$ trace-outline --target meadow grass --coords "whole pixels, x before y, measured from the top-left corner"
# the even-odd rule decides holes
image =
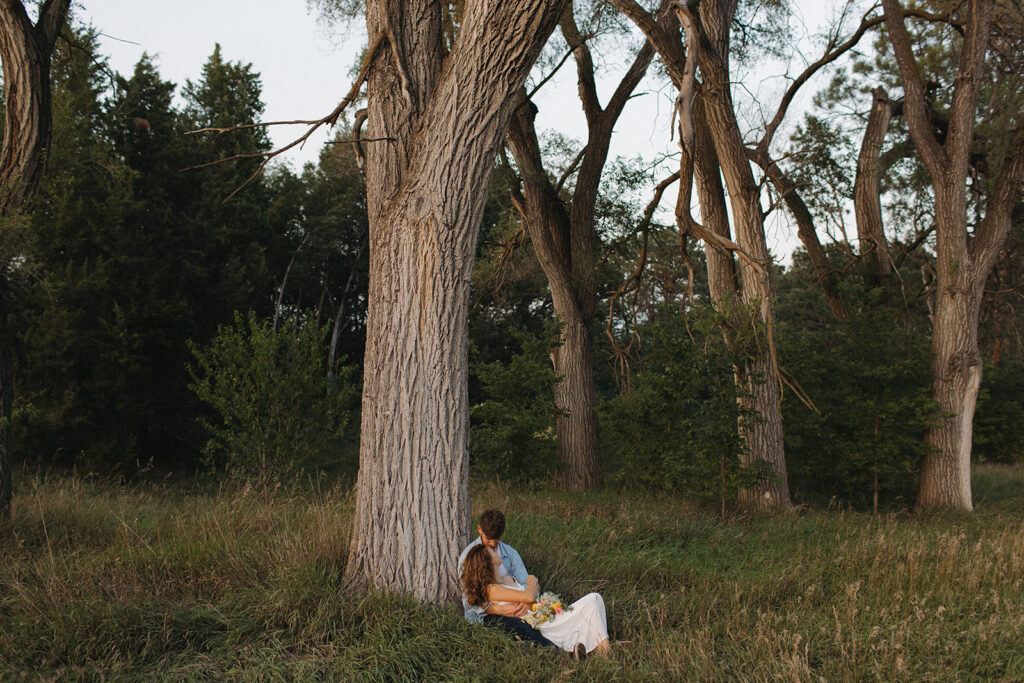
[[[21,477],[10,526],[0,536],[0,679],[304,679],[375,681],[408,680],[1024,680],[1024,467],[981,467],[974,474],[975,513],[919,515],[904,511],[873,516],[849,511],[804,509],[776,518],[717,517],[675,497],[633,490],[572,493],[481,484],[473,488],[474,511],[502,507],[510,518],[505,536],[546,588],[570,598],[595,590],[604,595],[613,639],[622,640],[609,659],[575,663],[561,653],[527,648],[492,630],[466,625],[458,607],[422,607],[398,595],[352,592],[342,578],[352,511],[352,492],[345,487],[299,486],[269,494],[245,488],[210,490],[178,484],[122,486],[72,477]]]

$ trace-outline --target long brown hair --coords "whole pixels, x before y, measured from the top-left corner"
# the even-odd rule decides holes
[[[495,579],[488,547],[480,543],[471,549],[464,560],[460,581],[463,590],[468,604],[473,605],[484,605],[487,601],[487,588]]]

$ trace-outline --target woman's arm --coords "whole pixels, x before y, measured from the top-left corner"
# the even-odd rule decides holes
[[[539,583],[536,577],[532,575],[528,577],[527,585],[525,590],[519,590],[498,584],[493,583],[488,586],[487,593],[488,600],[492,602],[514,602],[529,603],[535,601],[539,588]]]

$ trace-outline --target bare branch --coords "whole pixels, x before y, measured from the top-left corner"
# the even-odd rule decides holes
[[[556,193],[560,193],[562,188],[567,180],[575,172],[586,155],[589,145],[585,145],[580,151],[562,174],[554,187]]]
[[[778,367],[780,380],[788,386],[802,403],[812,411],[820,416],[822,413],[813,402],[808,395],[798,383],[793,375],[780,366]]]
[[[849,39],[839,45],[835,45],[835,37],[830,43],[824,54],[817,61],[810,65],[792,82],[782,98],[774,116],[766,128],[764,134],[757,147],[766,153],[775,134],[785,117],[788,109],[798,91],[817,71],[834,61],[857,45],[866,32],[884,21],[884,17],[869,17],[874,10],[873,7],[863,18],[859,27]]]
[[[624,373],[628,373],[628,355],[636,339],[635,331],[631,333],[630,342],[625,348],[619,345],[612,331],[615,303],[627,290],[631,284],[635,282],[635,290],[639,290],[641,279],[646,265],[649,230],[653,219],[653,215],[660,203],[666,189],[679,179],[679,173],[675,172],[656,185],[654,197],[645,209],[639,228],[641,235],[641,249],[637,266],[617,290],[610,292],[608,315],[606,327],[606,335],[611,342],[613,350],[617,357],[620,368]],[[635,327],[635,305],[636,301],[634,297],[633,316],[633,322]]]
[[[315,120],[294,120],[290,121],[258,122],[245,124],[241,124],[225,127],[207,127],[186,131],[184,135],[191,135],[209,132],[215,132],[219,134],[240,130],[256,128],[261,128],[280,125],[313,125],[321,123],[323,119]]]
[[[570,45],[570,48],[556,65],[552,71],[548,74],[531,90],[527,96],[527,99],[532,98],[540,89],[544,85],[552,78],[555,76],[568,59],[568,58],[572,56],[575,49],[575,45]]]
[[[935,223],[931,223],[926,229],[919,231],[913,240],[900,251],[895,260],[894,264],[897,270],[902,264],[908,255],[921,245],[924,241],[935,229]]]
[[[279,125],[291,123],[302,123],[310,126],[305,133],[285,146],[266,152],[239,154],[183,169],[184,172],[240,159],[255,158],[263,159],[254,173],[250,176],[224,199],[223,204],[228,201],[257,177],[265,168],[272,159],[297,146],[304,144],[315,131],[325,124],[333,127],[348,104],[355,100],[369,72],[369,68],[386,37],[385,33],[378,34],[367,50],[362,67],[350,91],[329,114],[320,119],[312,121],[273,122],[264,124],[253,123],[224,128],[208,128],[188,132],[190,133],[205,132],[215,132],[222,134],[228,131],[273,125]]]

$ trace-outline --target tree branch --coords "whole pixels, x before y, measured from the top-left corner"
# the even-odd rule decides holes
[[[254,173],[228,195],[222,202],[227,202],[259,176],[272,159],[293,148],[305,143],[312,134],[323,125],[334,126],[347,105],[356,99],[363,83],[366,79],[371,64],[386,37],[384,33],[379,33],[368,49],[361,69],[349,92],[330,113],[318,120],[308,121],[279,122],[242,124],[237,126],[222,128],[209,128],[190,131],[185,134],[216,131],[219,135],[228,131],[292,123],[299,123],[311,125],[306,132],[285,146],[266,152],[239,154],[182,169],[184,171],[193,170],[241,159],[256,158],[263,159]]]
[[[40,8],[36,26],[36,31],[43,42],[43,49],[48,52],[52,51],[61,27],[65,21],[71,0],[46,0]]]
[[[999,248],[1003,245],[1012,224],[1012,211],[1017,200],[1024,192],[1024,129],[1020,129],[1016,135],[1011,149],[1016,149],[1014,156],[1004,164],[988,202],[985,216],[976,230],[976,234],[970,245],[970,252],[973,258],[977,260],[979,269],[990,267],[997,257]]]
[[[788,109],[798,91],[817,71],[834,61],[857,45],[866,32],[884,21],[883,17],[869,17],[874,7],[862,19],[861,24],[851,37],[837,47],[835,36],[831,39],[825,52],[817,61],[810,65],[790,84],[781,101],[772,120],[766,127],[765,132],[757,147],[767,153],[774,136],[785,117]]]
[[[968,165],[970,157],[970,148],[974,130],[976,95],[981,68],[988,43],[992,9],[992,0],[970,0],[968,7],[970,18],[962,44],[959,65],[955,81],[949,115],[950,123],[949,130],[944,146],[947,157],[958,165]]]
[[[600,115],[602,111],[597,93],[592,55],[576,24],[573,12],[573,7],[571,3],[564,10],[560,20],[560,27],[563,35],[569,45],[574,45],[573,53],[577,65],[578,83],[578,92],[587,121],[592,124]]]
[[[660,56],[664,65],[676,87],[683,81],[686,56],[678,34],[678,23],[673,13],[669,12],[665,14],[665,21],[660,22],[634,0],[611,0],[612,4],[626,15],[644,34]]]
[[[931,130],[921,74],[912,50],[909,35],[904,22],[904,18],[897,0],[882,0],[886,24],[890,34],[895,56],[904,88],[904,107],[909,130],[933,179],[937,182],[941,180],[943,168],[947,160],[946,154]]]

